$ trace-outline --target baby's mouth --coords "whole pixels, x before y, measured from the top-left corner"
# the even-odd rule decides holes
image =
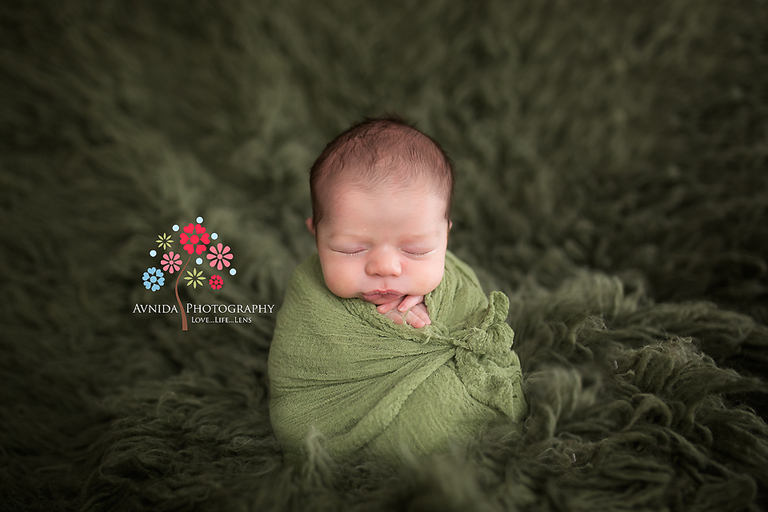
[[[393,290],[376,290],[376,291],[365,293],[363,293],[363,298],[365,301],[373,303],[377,305],[384,304],[392,301],[403,296],[403,294]]]

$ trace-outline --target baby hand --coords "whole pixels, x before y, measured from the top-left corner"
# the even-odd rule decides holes
[[[415,328],[421,328],[431,323],[426,307],[423,296],[406,296],[397,300],[377,306],[377,310],[400,326],[404,322]]]

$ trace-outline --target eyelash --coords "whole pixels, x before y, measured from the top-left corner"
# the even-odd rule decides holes
[[[411,256],[418,257],[425,256],[432,251],[417,252],[413,252],[404,250],[405,253]],[[351,252],[343,251],[336,251],[346,256],[354,256],[366,251],[363,249]]]

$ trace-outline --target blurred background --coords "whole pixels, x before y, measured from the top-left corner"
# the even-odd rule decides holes
[[[1,426],[4,492],[21,504],[28,495],[73,496],[110,446],[108,425],[114,418],[145,414],[181,375],[209,378],[227,390],[245,381],[257,423],[268,432],[266,358],[275,315],[256,316],[248,326],[195,326],[181,336],[176,315],[132,315],[133,304],[150,302],[140,279],[156,237],[201,215],[233,248],[238,273],[218,295],[203,290],[189,296],[200,302],[267,303],[279,306],[292,269],[315,249],[303,222],[310,214],[308,168],[327,142],[358,119],[390,112],[402,115],[441,143],[456,164],[457,182],[449,248],[475,268],[487,290],[556,289],[567,279],[586,271],[616,276],[627,293],[642,292],[650,303],[710,302],[764,327],[768,322],[768,9],[764,0],[691,0],[624,2],[602,0],[478,1],[267,1],[30,0],[4,2],[0,10],[0,264],[3,278],[0,313],[3,382],[0,397],[3,417],[15,419]],[[760,373],[746,361],[743,370]]]

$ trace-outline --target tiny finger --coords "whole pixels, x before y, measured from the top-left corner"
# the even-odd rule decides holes
[[[403,313],[407,311],[423,301],[423,296],[409,296],[411,295],[405,297],[399,305],[398,310]]]
[[[390,311],[383,315],[392,320],[395,324],[399,325],[403,325],[404,321],[403,315],[400,314],[395,311]]]
[[[425,325],[431,325],[431,320],[427,312],[423,307],[415,307],[410,310],[410,312],[420,319]]]
[[[423,328],[426,324],[423,319],[418,316],[411,311],[407,314],[406,319],[407,323],[411,326],[415,328]]]
[[[377,306],[377,311],[382,314],[385,314],[393,310],[397,307],[399,303],[397,301],[393,301],[393,302],[384,303]]]

